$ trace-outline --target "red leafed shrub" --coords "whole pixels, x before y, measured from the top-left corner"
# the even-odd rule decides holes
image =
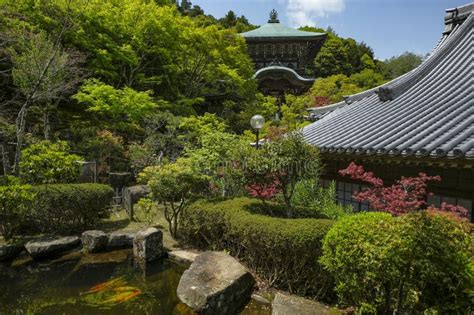
[[[261,181],[258,183],[254,183],[247,186],[246,188],[250,195],[253,197],[260,199],[263,203],[267,200],[274,198],[277,194],[281,192],[281,190],[279,187],[279,183],[278,179],[271,176],[268,181]]]
[[[441,176],[429,176],[423,173],[419,173],[418,177],[403,177],[394,184],[390,186],[385,186],[382,179],[375,177],[374,173],[365,171],[363,167],[352,162],[347,168],[339,171],[342,176],[350,176],[350,178],[364,182],[372,187],[356,193],[352,196],[358,201],[365,201],[369,202],[372,209],[379,211],[388,212],[394,215],[399,215],[425,208],[427,205],[426,198],[429,194],[427,191],[427,182],[432,181],[441,181]],[[467,216],[467,209],[460,206],[443,203],[439,209],[431,205],[430,209],[455,213],[461,216]]]
[[[321,96],[315,96],[314,99],[314,105],[315,107],[319,107],[331,104],[331,99],[330,101],[329,97]]]

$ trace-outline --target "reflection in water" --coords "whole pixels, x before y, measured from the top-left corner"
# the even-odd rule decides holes
[[[195,314],[185,305],[179,302],[176,291],[180,278],[186,267],[172,263],[166,259],[147,265],[145,270],[133,265],[130,249],[107,253],[91,254],[72,253],[48,262],[34,262],[30,260],[25,260],[14,262],[11,267],[0,264],[0,315],[14,314],[49,315],[90,315],[115,314],[124,315],[132,314],[182,315]],[[252,301],[242,312],[246,315],[264,315],[271,314],[270,307]]]
[[[104,254],[83,256],[77,255],[68,257],[64,260],[57,260],[53,263],[39,263],[31,262],[27,265],[12,267],[0,267],[0,314],[92,314],[181,314],[175,310],[179,302],[176,293],[177,286],[184,267],[163,260],[148,266],[145,278],[142,273],[135,272],[132,261],[129,257],[130,251],[125,255],[112,252],[109,256]]]

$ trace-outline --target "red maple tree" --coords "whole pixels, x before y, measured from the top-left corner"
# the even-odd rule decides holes
[[[260,181],[246,186],[247,191],[251,196],[260,199],[265,205],[265,201],[274,198],[281,190],[279,187],[279,180],[272,175],[268,175],[270,176],[266,176],[266,180]]]
[[[383,180],[375,176],[373,172],[366,172],[363,167],[353,162],[346,168],[338,172],[343,176],[349,176],[350,178],[364,182],[371,187],[355,193],[354,192],[353,198],[360,202],[367,201],[370,205],[371,209],[378,211],[388,212],[394,215],[399,215],[414,211],[420,210],[428,207],[427,201],[427,196],[431,195],[427,190],[427,182],[432,181],[441,181],[441,176],[429,176],[424,173],[419,173],[417,177],[403,177],[390,186],[384,186]],[[463,217],[467,216],[468,210],[461,206],[448,204],[443,202],[439,208],[429,204],[429,210],[438,211],[451,212]]]

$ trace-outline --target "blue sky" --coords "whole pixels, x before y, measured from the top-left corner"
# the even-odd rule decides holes
[[[424,54],[429,53],[440,37],[444,27],[444,10],[471,2],[468,0],[325,0],[193,0],[193,4],[201,6],[207,14],[211,14],[218,18],[224,16],[230,9],[239,15],[245,15],[251,23],[260,25],[266,23],[269,13],[273,7],[279,12],[280,21],[287,25],[295,27],[307,24],[323,27],[332,26],[339,35],[345,37],[351,37],[359,41],[363,41],[373,48],[377,58],[383,59],[409,51]]]

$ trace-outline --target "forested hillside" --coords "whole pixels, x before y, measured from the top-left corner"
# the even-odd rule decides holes
[[[249,129],[248,122],[252,115],[260,113],[270,122],[266,125],[279,125],[290,129],[300,127],[307,107],[322,105],[340,100],[344,94],[354,93],[379,84],[416,66],[419,57],[415,56],[401,65],[394,59],[386,63],[375,60],[371,47],[351,39],[342,39],[332,29],[325,30],[329,37],[314,62],[313,75],[320,76],[308,95],[297,97],[288,94],[282,108],[284,119],[278,122],[270,121],[277,109],[276,100],[260,94],[252,77],[254,68],[247,54],[245,40],[237,34],[254,28],[244,16],[238,16],[231,11],[221,19],[208,15],[199,7],[187,1],[143,0],[116,1],[112,0],[60,0],[44,1],[22,0],[2,0],[0,10],[0,149],[4,174],[19,173],[21,151],[25,146],[44,140],[54,142],[65,139],[70,150],[80,155],[83,159],[100,161],[104,171],[139,170],[142,165],[149,165],[150,161],[177,158],[185,148],[199,146],[198,136],[206,130],[240,134]],[[305,27],[309,31],[321,31],[320,29]]]

